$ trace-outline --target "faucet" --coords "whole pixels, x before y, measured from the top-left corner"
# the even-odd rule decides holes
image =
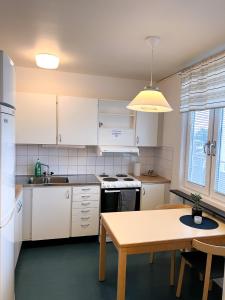
[[[49,165],[42,163],[41,164],[41,165],[46,167],[47,168],[47,172],[43,172],[43,177],[44,175],[43,182],[45,183],[49,183],[50,179],[49,177],[53,175],[54,173],[55,172],[50,172]]]
[[[41,166],[43,166],[47,167],[47,172],[43,172],[43,174],[44,176],[49,175],[50,175],[49,170],[49,165],[42,163],[41,162]]]

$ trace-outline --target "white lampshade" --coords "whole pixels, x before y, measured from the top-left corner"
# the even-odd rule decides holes
[[[150,87],[146,87],[144,90],[140,91],[136,97],[131,101],[127,107],[129,109],[137,111],[150,112],[169,112],[173,110],[167,101],[164,96],[160,91]]]
[[[59,65],[59,57],[58,57],[54,55],[45,53],[41,53],[36,55],[36,63],[38,67],[46,69],[57,69]]]

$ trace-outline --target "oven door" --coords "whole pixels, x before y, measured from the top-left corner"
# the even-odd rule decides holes
[[[116,212],[118,211],[118,207],[119,197],[121,189],[102,189],[101,192],[101,211],[102,213],[111,212]],[[140,189],[138,188],[136,188],[136,201],[135,210],[140,210]]]

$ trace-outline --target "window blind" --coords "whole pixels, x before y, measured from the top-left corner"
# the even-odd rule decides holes
[[[225,107],[225,52],[212,58],[206,60],[181,73],[181,100],[180,111],[183,112],[216,108]]]
[[[206,181],[206,161],[207,157],[204,151],[204,147],[208,140],[209,120],[209,110],[205,110],[203,111],[197,111],[191,113],[191,124],[189,140],[190,140],[189,147],[188,171],[188,181],[205,187]]]
[[[217,147],[216,164],[215,183],[215,188],[216,192],[220,193],[225,195],[225,109],[222,109],[220,113],[220,118],[218,130],[217,143]]]

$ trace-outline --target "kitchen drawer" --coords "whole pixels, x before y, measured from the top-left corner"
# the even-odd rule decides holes
[[[83,236],[98,235],[99,231],[99,220],[96,218],[95,220],[91,222],[87,221],[83,221],[78,223],[76,222],[72,222],[72,228],[71,235],[72,237],[77,236]]]
[[[100,192],[100,187],[95,185],[91,186],[93,185],[85,185],[87,186],[83,186],[75,187],[73,189],[73,194],[99,194]]]
[[[73,201],[81,201],[85,200],[92,201],[98,201],[100,196],[99,194],[91,193],[84,193],[80,194],[73,194]]]
[[[72,219],[74,215],[77,218],[89,216],[94,216],[98,218],[99,218],[99,213],[100,215],[99,208],[100,207],[95,207],[97,208],[85,208],[79,209],[75,208],[77,209],[72,209]]]
[[[86,215],[73,214],[72,217],[72,225],[75,224],[80,224],[78,225],[83,224],[95,224],[97,220],[98,223],[99,221],[99,215],[94,214]]]
[[[86,208],[98,208],[99,206],[99,201],[88,201],[85,200],[81,201],[74,201],[72,204],[72,208],[74,209],[79,208],[77,209]]]

